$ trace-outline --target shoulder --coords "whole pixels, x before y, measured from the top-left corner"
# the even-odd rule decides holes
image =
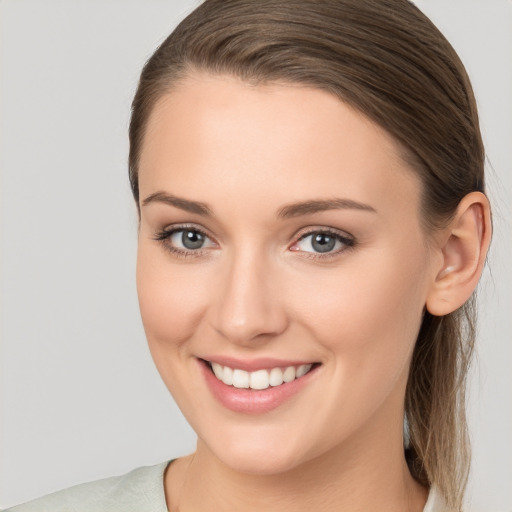
[[[124,475],[104,479],[71,487],[18,506],[5,510],[4,512],[138,512],[142,510],[146,512],[167,512],[163,481],[163,475],[169,461],[158,465],[138,468]]]

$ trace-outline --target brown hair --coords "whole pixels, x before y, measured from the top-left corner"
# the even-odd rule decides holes
[[[299,83],[325,90],[351,105],[388,131],[403,147],[403,156],[422,179],[422,218],[427,233],[440,227],[453,216],[461,199],[471,191],[484,191],[484,153],[474,96],[464,67],[453,48],[427,17],[408,0],[206,0],[182,22],[160,46],[144,66],[132,107],[129,165],[130,180],[137,207],[139,202],[138,165],[147,122],[156,101],[193,70],[232,75],[251,83],[286,82]],[[413,355],[405,399],[405,421],[408,441],[405,451],[413,477],[425,485],[435,484],[443,494],[451,510],[460,510],[469,469],[470,455],[465,414],[465,382],[474,344],[474,297],[458,310],[441,318],[425,313]]]

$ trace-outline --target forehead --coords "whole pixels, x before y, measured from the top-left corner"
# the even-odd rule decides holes
[[[157,101],[148,122],[140,160],[140,181],[141,197],[162,190],[195,195],[194,199],[203,200],[236,196],[240,197],[261,195],[279,201],[301,200],[321,196],[341,194],[355,200],[394,204],[405,196],[414,207],[418,206],[420,185],[418,178],[401,157],[401,147],[388,133],[359,112],[325,91],[297,84],[276,83],[252,85],[233,77],[197,74],[189,77]]]

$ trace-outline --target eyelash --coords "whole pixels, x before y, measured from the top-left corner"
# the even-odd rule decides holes
[[[300,235],[294,245],[311,235],[318,234],[330,235],[338,241],[342,243],[344,247],[333,252],[317,253],[302,251],[296,251],[303,253],[302,257],[309,259],[321,260],[325,261],[339,256],[343,252],[352,249],[356,246],[356,241],[353,237],[344,235],[330,228],[319,228],[312,229]],[[193,225],[180,225],[169,229],[165,229],[155,234],[154,240],[161,242],[165,249],[174,255],[179,258],[193,258],[203,256],[207,251],[203,249],[191,250],[185,250],[172,246],[168,242],[172,235],[178,232],[187,230],[196,232],[207,238],[210,238],[206,232]]]
[[[154,239],[162,244],[166,250],[170,252],[177,257],[182,258],[190,258],[202,256],[206,250],[199,249],[197,250],[185,250],[174,247],[168,243],[172,235],[178,232],[187,230],[199,233],[205,237],[210,238],[204,231],[192,225],[180,225],[169,229],[165,229],[155,234]]]
[[[353,249],[356,245],[356,240],[352,237],[347,235],[343,235],[339,232],[330,228],[319,228],[315,229],[311,229],[300,235],[294,245],[303,240],[309,236],[316,234],[329,235],[343,244],[343,247],[333,252],[318,253],[302,251],[302,257],[309,259],[326,261],[337,257],[347,250]]]

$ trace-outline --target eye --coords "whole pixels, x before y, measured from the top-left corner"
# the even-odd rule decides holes
[[[350,247],[353,247],[355,243],[353,239],[342,235],[339,233],[328,230],[316,230],[302,235],[299,239],[290,249],[294,251],[300,251],[308,253],[315,253],[311,256],[322,257],[322,255],[329,256],[335,255]]]
[[[181,230],[175,231],[169,236],[169,240],[174,246],[184,248],[182,249],[194,250],[202,248],[209,239],[205,234],[196,230],[188,229]]]
[[[181,226],[173,229],[168,229],[156,234],[155,239],[162,242],[165,248],[171,252],[179,256],[193,256],[200,255],[204,249],[217,246],[204,232],[196,228]]]

